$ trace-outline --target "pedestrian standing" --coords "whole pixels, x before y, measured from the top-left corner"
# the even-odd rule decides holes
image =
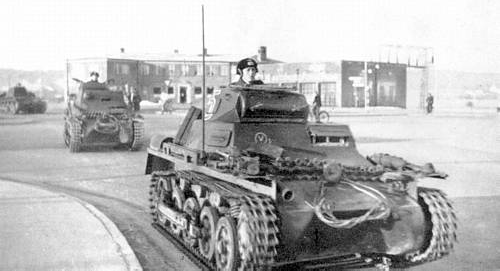
[[[433,95],[430,93],[428,93],[426,100],[426,105],[427,103],[426,110],[427,114],[428,114],[432,113],[433,109],[433,105],[434,99]]]
[[[321,106],[322,106],[321,99],[319,92],[317,91],[313,101],[313,114],[315,118],[316,123],[319,123],[320,121],[319,114]]]
[[[139,111],[140,109],[140,102],[142,101],[141,97],[136,89],[134,88],[131,95],[132,95],[131,100],[133,107],[134,111]]]

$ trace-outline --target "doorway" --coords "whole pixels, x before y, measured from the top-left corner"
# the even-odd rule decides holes
[[[183,104],[186,103],[187,99],[187,88],[185,87],[180,87],[179,90],[179,103]]]

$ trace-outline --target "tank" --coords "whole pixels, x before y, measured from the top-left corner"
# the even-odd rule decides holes
[[[114,146],[121,145],[133,150],[139,150],[143,143],[144,129],[144,120],[142,116],[134,112],[131,107],[125,103],[124,96],[121,91],[111,91],[105,83],[91,82],[85,83],[81,82],[77,93],[70,95],[69,102],[64,115],[64,127],[63,136],[65,144],[71,152],[77,152],[81,151],[83,147],[102,146]]]
[[[456,241],[457,220],[452,206],[443,191],[419,186],[419,180],[427,178],[446,178],[446,174],[436,171],[430,163],[420,166],[388,154],[376,154],[364,157],[357,151],[354,137],[347,125],[307,123],[309,107],[304,96],[288,89],[263,85],[250,87],[231,86],[214,92],[208,103],[203,127],[202,111],[194,106],[189,110],[175,137],[153,136],[149,146],[145,173],[151,175],[150,193],[151,209],[153,224],[178,240],[193,254],[198,255],[212,270],[317,268],[406,267],[436,260],[450,253]]]
[[[45,113],[47,107],[47,103],[38,97],[32,92],[28,91],[25,87],[18,83],[15,87],[9,88],[7,92],[2,93],[0,96],[0,111],[8,114],[29,113]]]

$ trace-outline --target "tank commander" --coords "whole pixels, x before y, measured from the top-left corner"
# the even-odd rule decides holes
[[[92,71],[90,74],[90,80],[86,82],[84,82],[78,81],[82,83],[82,87],[85,89],[102,89],[100,90],[108,89],[106,84],[105,83],[101,83],[98,81],[99,77],[99,73],[95,71]]]
[[[93,70],[90,74],[90,81],[88,82],[98,82],[99,74],[98,72],[94,71]]]
[[[231,85],[236,86],[245,86],[258,85],[265,84],[260,80],[255,80],[255,76],[258,72],[257,63],[254,59],[249,58],[245,58],[245,59],[240,60],[237,65],[237,73],[240,77],[238,81],[231,84]]]

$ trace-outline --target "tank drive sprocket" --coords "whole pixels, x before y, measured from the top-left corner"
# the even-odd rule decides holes
[[[442,191],[435,189],[420,187],[422,188],[418,188],[418,200],[423,209],[425,214],[428,218],[427,220],[430,228],[428,236],[426,236],[426,246],[420,251],[406,255],[406,260],[411,264],[417,264],[436,260],[441,258],[451,252],[457,239],[456,230],[457,232],[457,218],[450,201]]]

